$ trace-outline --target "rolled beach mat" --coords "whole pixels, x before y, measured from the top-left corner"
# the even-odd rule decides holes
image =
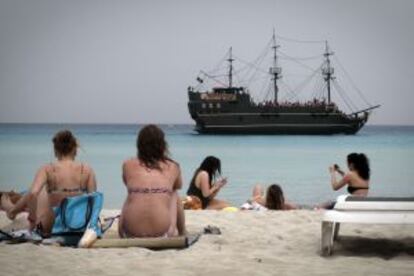
[[[136,247],[140,247],[154,249],[174,249],[185,248],[191,245],[197,241],[200,235],[201,234],[188,234],[190,235],[165,238],[134,238],[112,239],[100,239],[95,242],[90,248],[119,248]]]

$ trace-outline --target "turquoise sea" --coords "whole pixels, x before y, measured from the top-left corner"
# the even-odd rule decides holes
[[[346,191],[333,192],[330,187],[330,180],[327,167],[335,162],[346,169],[346,155],[351,152],[365,152],[371,161],[372,177],[370,195],[414,196],[414,126],[366,126],[355,136],[245,136],[199,135],[194,132],[192,125],[162,125],[166,134],[172,158],[180,163],[183,175],[184,186],[180,193],[184,195],[194,171],[206,155],[214,155],[222,159],[223,175],[228,177],[229,183],[219,194],[218,198],[226,199],[236,206],[242,203],[250,196],[252,186],[257,183],[266,184],[279,183],[285,191],[285,196],[292,202],[309,205],[329,200]],[[73,131],[80,141],[81,147],[78,156],[80,160],[87,162],[93,167],[97,175],[99,189],[105,193],[105,208],[121,208],[126,192],[121,180],[121,165],[123,160],[136,154],[136,136],[140,126],[134,125],[72,125],[50,124],[0,124],[0,190],[20,190],[28,189],[36,171],[41,165],[54,160],[51,138],[57,130],[67,128]]]

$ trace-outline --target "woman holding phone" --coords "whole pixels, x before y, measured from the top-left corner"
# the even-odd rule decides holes
[[[331,186],[334,191],[340,190],[341,188],[346,187],[349,194],[353,196],[357,196],[364,197],[368,196],[370,185],[370,176],[371,172],[370,169],[369,160],[365,154],[361,153],[352,153],[347,156],[347,163],[349,171],[345,173],[336,163],[329,167],[329,171],[331,176]],[[321,208],[326,209],[333,209],[336,203],[335,201],[330,201],[316,206],[317,209]],[[338,179],[337,177],[341,177]]]
[[[352,153],[347,156],[347,163],[349,171],[346,173],[341,170],[338,165],[334,164],[333,166],[329,167],[329,171],[331,176],[331,181],[332,189],[336,191],[340,189],[345,186],[347,186],[347,190],[351,195],[360,196],[367,196],[369,190],[370,170],[369,161],[365,154],[361,153]],[[340,174],[341,178],[340,180],[337,179],[336,174]]]
[[[221,173],[221,164],[220,160],[216,157],[212,156],[207,156],[203,161],[197,170],[196,170],[188,188],[187,195],[192,196],[198,197],[201,201],[202,205],[202,209],[207,209],[220,210],[230,206],[227,202],[217,199],[216,196],[223,186],[227,184],[227,179],[219,177]]]

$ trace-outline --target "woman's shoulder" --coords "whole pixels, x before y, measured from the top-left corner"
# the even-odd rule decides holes
[[[209,176],[208,172],[203,170],[199,170],[196,175],[195,181],[196,179],[196,181],[199,180],[207,180],[207,181],[209,180]]]
[[[209,175],[207,171],[203,170],[199,170],[197,173],[197,177],[208,177]]]
[[[139,165],[140,164],[139,160],[135,157],[131,157],[123,161],[123,167],[129,166],[134,164],[137,165],[137,164]]]
[[[79,163],[80,169],[82,173],[88,174],[93,173],[93,169],[92,168],[88,163],[80,162]]]
[[[48,163],[41,166],[38,171],[46,173],[48,175],[51,173],[56,172],[65,167],[70,169],[72,170],[79,171],[79,170],[84,174],[89,174],[93,172],[92,168],[88,163],[75,161],[73,164],[66,165],[62,167],[62,165],[55,162]]]
[[[346,173],[345,174],[343,177],[344,180],[347,181],[353,180],[358,176],[355,172],[351,171],[350,171]]]
[[[53,163],[49,163],[42,165],[38,170],[38,172],[43,172],[47,174],[51,172],[53,169]]]
[[[167,159],[163,162],[162,162],[166,168],[174,170],[180,170],[180,166],[179,163],[172,159]]]
[[[363,178],[364,177],[362,177],[356,172],[349,172],[348,175],[348,180],[352,182],[352,181],[358,183],[366,183],[368,184],[369,182],[369,178],[368,180]]]
[[[123,163],[130,163],[134,162],[134,163],[138,162],[139,164],[139,159],[136,157],[130,157],[126,159],[125,159]]]

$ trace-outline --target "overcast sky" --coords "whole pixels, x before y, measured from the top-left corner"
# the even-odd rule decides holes
[[[211,1],[180,0],[172,1],[114,1],[88,0],[70,1],[48,0],[0,0],[0,122],[143,123],[192,123],[187,108],[187,86],[195,84],[194,80],[200,69],[212,69],[232,45],[236,55],[252,61],[268,42],[274,26],[278,35],[304,40],[321,40],[328,39],[333,50],[356,84],[372,104],[382,104],[381,108],[374,113],[370,122],[374,124],[414,124],[414,1],[384,1],[376,0],[332,1],[288,0],[280,1]],[[288,53],[297,46],[280,41],[283,51]],[[315,47],[308,51],[305,47],[301,56],[315,55]],[[355,102],[364,107],[360,99],[353,98]]]

